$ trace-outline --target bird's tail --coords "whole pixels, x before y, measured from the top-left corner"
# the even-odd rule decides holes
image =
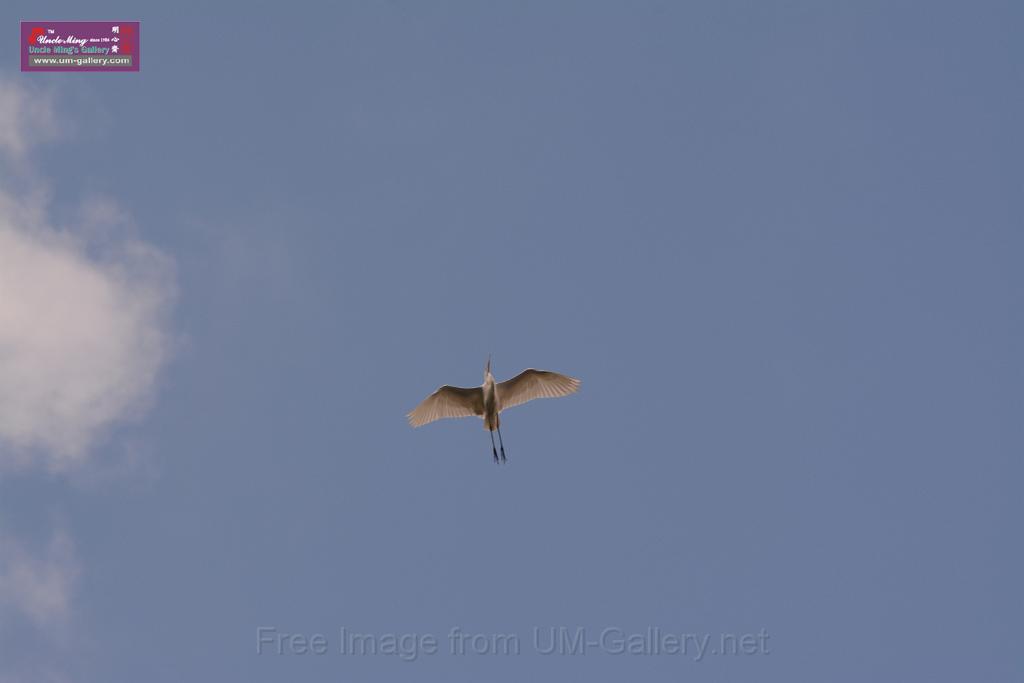
[[[488,431],[495,431],[500,425],[500,416],[496,413],[492,415],[485,416],[484,421],[484,429]]]

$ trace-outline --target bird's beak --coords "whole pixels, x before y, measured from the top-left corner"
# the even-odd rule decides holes
[[[491,362],[491,357],[489,353],[487,364],[485,370],[486,372],[490,372]]]

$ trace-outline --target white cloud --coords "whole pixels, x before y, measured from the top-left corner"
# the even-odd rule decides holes
[[[49,228],[31,231],[19,227],[15,216],[0,214],[0,438],[8,443],[0,454],[19,459],[40,451],[55,466],[84,457],[96,436],[113,421],[130,416],[143,406],[167,353],[164,313],[171,295],[167,260],[141,242],[121,242],[101,261],[89,257],[81,243]]]
[[[78,564],[71,541],[65,533],[58,531],[53,536],[47,548],[39,553],[32,553],[12,537],[0,537],[0,545],[4,549],[0,559],[0,614],[7,615],[12,608],[41,629],[51,632],[66,624],[70,615],[70,606],[73,587],[79,573]]]
[[[173,261],[138,238],[128,214],[113,200],[92,198],[73,212],[60,212],[75,218],[58,225],[50,217],[50,189],[31,162],[34,146],[57,138],[67,131],[58,123],[52,94],[0,77],[0,471],[10,466],[43,465],[53,470],[88,473],[87,481],[105,480],[121,471],[146,471],[145,447],[125,440],[106,451],[125,453],[120,460],[89,458],[113,424],[141,415],[152,400],[155,385],[169,354],[168,311],[175,293]],[[46,542],[23,541],[0,530],[0,628],[30,624],[59,652],[68,646],[79,564],[71,539],[60,527]],[[0,659],[0,681],[68,681],[54,663],[55,651],[48,650],[44,660],[33,652]]]
[[[53,110],[46,96],[0,80],[0,465],[44,462],[54,470],[84,462],[91,448],[112,424],[138,415],[150,401],[157,377],[168,356],[167,312],[174,295],[173,262],[161,252],[132,236],[132,225],[122,209],[110,200],[90,200],[76,214],[76,224],[59,228],[48,222],[44,190],[14,167],[32,144],[53,137]],[[34,187],[15,196],[2,188],[15,179]]]
[[[35,89],[30,89],[16,82],[0,78],[0,153],[19,162],[32,146],[40,142],[53,139],[58,131],[56,111],[53,106],[53,96],[51,92]]]

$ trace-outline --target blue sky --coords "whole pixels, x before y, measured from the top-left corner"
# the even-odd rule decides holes
[[[1017,681],[1024,677],[1020,530],[1022,338],[1022,9],[1011,2],[955,3],[420,3],[396,2],[187,9],[154,3],[9,3],[0,14],[13,36],[18,19],[141,19],[140,74],[18,74],[15,55],[0,75],[0,504],[0,681],[360,680],[652,680]],[[493,466],[488,435],[469,419],[409,429],[403,415],[440,384],[478,385],[489,353],[499,380],[533,365],[582,378],[579,395],[519,407],[502,416],[508,466]],[[767,633],[767,653],[617,655],[600,646],[577,656],[537,653],[534,628],[706,636]],[[357,634],[435,636],[441,651],[411,660],[337,652],[342,627]],[[256,653],[258,627],[327,638],[326,655]],[[448,634],[455,627],[468,634],[515,634],[519,655],[451,655]]]

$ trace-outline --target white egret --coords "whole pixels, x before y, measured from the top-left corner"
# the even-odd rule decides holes
[[[562,397],[576,392],[580,385],[580,380],[559,373],[529,368],[507,381],[496,383],[491,372],[490,356],[485,367],[484,382],[480,387],[465,388],[446,385],[442,386],[420,403],[407,417],[412,427],[418,427],[439,419],[478,416],[482,417],[485,429],[490,432],[495,463],[506,461],[500,427],[500,413],[504,410],[537,398]],[[500,458],[492,436],[494,431],[498,432],[501,451]]]

